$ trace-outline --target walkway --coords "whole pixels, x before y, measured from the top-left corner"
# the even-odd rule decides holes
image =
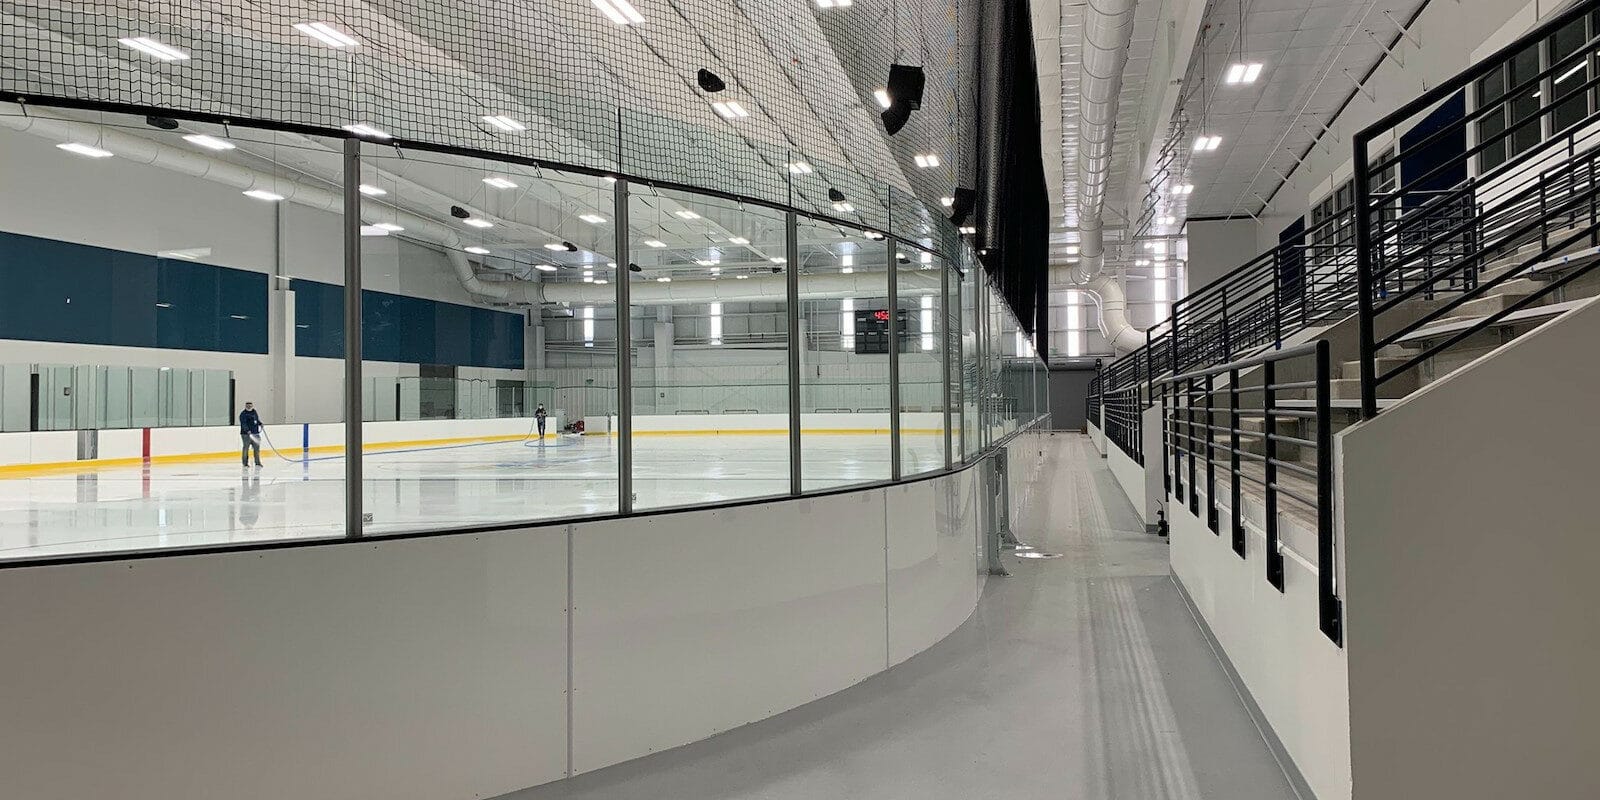
[[[688,746],[500,799],[505,800],[834,800],[972,800],[976,798],[1047,798],[1057,800],[1293,800],[1293,793],[1168,576],[1166,540],[1142,532],[1131,508],[1085,436],[1062,433],[1048,440],[1043,491],[1016,529],[1024,541],[1064,557],[1052,560],[1007,559],[1013,577],[991,580],[976,614],[944,642],[883,675],[794,711]]]

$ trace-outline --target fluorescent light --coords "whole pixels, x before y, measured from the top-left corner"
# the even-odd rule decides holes
[[[697,266],[709,267],[714,266],[720,263],[720,261],[712,259],[697,259],[693,261]]]
[[[614,262],[608,262],[606,265],[608,268],[615,269],[619,266]]]
[[[489,249],[479,246],[468,246],[464,248],[465,252],[477,255],[487,255],[491,252]]]
[[[1221,142],[1221,137],[1217,135],[1206,136],[1202,135],[1196,139],[1192,149],[1196,152],[1212,151],[1217,149]]]
[[[833,210],[844,213],[851,213],[855,211],[855,209],[853,205],[847,202],[835,202],[833,205]]]
[[[842,267],[854,267],[854,254],[850,253],[840,255],[840,262]]]
[[[845,8],[853,5],[853,0],[815,0],[817,8]]]
[[[363,237],[380,237],[389,235],[390,231],[377,225],[364,225],[360,227],[360,235]]]
[[[252,189],[242,193],[246,196],[265,201],[276,202],[285,199],[284,196],[268,191],[256,189]]]
[[[381,223],[376,223],[371,227],[379,228],[391,232],[399,232],[405,230],[403,227],[397,224],[388,222],[379,222]]]
[[[1188,195],[1192,193],[1194,189],[1193,184],[1182,184],[1171,187],[1171,195]]]
[[[535,268],[540,271],[547,272],[555,272],[559,269],[556,266],[548,264],[536,264]]]
[[[656,281],[662,283],[671,283],[671,278],[667,276],[662,276],[657,278],[656,277]]]
[[[932,264],[932,253],[922,252],[919,257],[919,263],[924,264]]]
[[[945,196],[940,198],[940,202],[943,207],[948,208],[953,208],[954,198],[949,196]]]
[[[245,315],[231,314],[230,318],[237,320],[247,320],[249,317]]]
[[[190,248],[158,251],[157,258],[177,258],[187,260],[194,260],[211,255],[212,249],[209,247],[196,247]]]
[[[786,263],[786,258],[782,257],[772,257],[768,259],[771,263],[778,264],[782,264]]]
[[[582,274],[587,277],[592,277],[593,273],[593,269],[584,269]]]
[[[493,223],[479,218],[469,218],[462,221],[467,225],[478,228],[488,228],[493,227]]]
[[[884,238],[883,234],[879,232],[871,230],[867,230],[862,232],[866,239],[877,241]]]
[[[1254,83],[1258,79],[1262,69],[1262,63],[1237,63],[1230,66],[1225,77],[1225,83],[1234,85]]]
[[[597,214],[588,213],[580,215],[579,219],[591,224],[602,224],[606,222],[606,218]]]
[[[1162,225],[1172,225],[1176,223],[1176,217],[1168,215],[1170,216],[1164,216],[1157,218],[1156,223]]]
[[[750,239],[743,237],[731,237],[728,241],[733,244],[742,245],[746,245],[750,244]]]
[[[545,249],[553,251],[565,252],[567,248],[563,243],[548,243],[544,245]]]
[[[363,123],[356,123],[343,126],[343,129],[359,136],[378,139],[387,139],[392,138],[390,134],[369,124]]]
[[[131,37],[118,39],[119,43],[125,46],[139,51],[163,61],[174,61],[189,60],[190,54],[180,49],[148,37]]]
[[[487,115],[482,117],[484,121],[503,131],[510,132],[520,132],[528,130],[526,125],[517,120],[505,115]]]
[[[609,281],[605,279],[596,279],[592,282],[598,285],[606,285]]]
[[[1560,83],[1583,70],[1587,65],[1584,59],[1580,61],[1560,76],[1554,79],[1553,83]]]
[[[379,187],[366,184],[360,184],[357,189],[361,194],[369,196],[382,196],[387,194],[387,191]]]
[[[643,242],[646,246],[654,248],[665,248],[667,245],[662,241],[654,239],[643,240]]]
[[[811,174],[814,170],[807,162],[793,162],[787,165],[791,174]]]
[[[920,168],[935,168],[940,166],[940,161],[937,155],[931,154],[918,154],[914,156],[915,163]]]
[[[874,90],[874,96],[878,104],[884,109],[888,109],[892,104],[890,96],[886,88],[879,88]]]
[[[645,18],[626,0],[592,0],[593,4],[614,23],[621,25],[638,24],[644,22]]]
[[[1066,247],[1066,254],[1070,256],[1074,256],[1080,254],[1080,247],[1076,245],[1070,245]]]
[[[484,178],[483,182],[491,187],[504,190],[505,189],[516,188],[518,184],[506,178],[498,176],[491,176],[493,177]]]
[[[297,23],[293,25],[295,29],[308,36],[318,40],[331,47],[339,48],[356,46],[360,43],[354,38],[325,22],[313,22],[309,23]]]
[[[750,117],[750,113],[737,101],[714,101],[712,104],[716,112],[721,116],[729,119]]]
[[[582,281],[586,283],[593,283],[594,281],[592,274],[587,274],[583,276]]]
[[[183,136],[184,140],[201,147],[216,151],[234,150],[236,146],[230,142],[216,137],[202,134],[194,134]]]
[[[104,158],[112,156],[114,154],[107,150],[81,143],[65,143],[57,145],[57,148],[69,152],[79,155],[92,158]]]
[[[689,210],[681,210],[674,212],[675,216],[685,220],[692,220],[701,218],[701,215]]]
[[[966,235],[975,235],[977,231],[976,226],[960,226],[958,233]]]
[[[734,277],[738,280],[744,280],[748,279],[749,275],[744,275],[740,274],[742,275],[737,275]]]
[[[154,305],[159,308],[168,308],[172,307],[172,304],[168,302],[158,302]]]

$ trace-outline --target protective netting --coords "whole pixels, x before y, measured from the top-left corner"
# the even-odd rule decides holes
[[[956,242],[937,199],[951,193],[962,171],[963,104],[971,105],[961,47],[963,25],[977,0],[858,0],[848,9],[823,9],[803,0],[631,0],[643,22],[623,25],[609,19],[602,0],[515,2],[508,0],[231,0],[200,3],[175,0],[122,0],[115,2],[0,2],[0,91],[8,98],[69,98],[223,116],[229,119],[336,129],[362,124],[397,139],[460,147],[713,189],[861,222],[953,251]],[[871,95],[895,60],[928,68],[923,108],[897,137],[885,137]],[[695,84],[702,67],[724,79],[727,90],[709,95]],[[140,36],[182,57],[170,61],[124,42]],[[918,153],[939,153],[941,168],[901,170]],[[737,103],[729,118],[712,102]],[[831,188],[846,196],[843,204],[828,197]]]

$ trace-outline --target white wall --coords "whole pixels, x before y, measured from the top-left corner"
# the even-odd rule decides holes
[[[1238,219],[1192,220],[1186,222],[1188,284],[1193,289],[1198,289],[1225,275],[1232,270],[1243,265],[1260,254],[1255,235],[1257,224],[1252,218]]]
[[[1198,516],[1177,500],[1167,503],[1172,572],[1185,588],[1251,696],[1317,800],[1348,800],[1352,797],[1350,704],[1347,654],[1324,635],[1319,626],[1315,531],[1280,513],[1280,532],[1285,555],[1285,590],[1281,593],[1266,580],[1263,504],[1245,495],[1246,554],[1243,559],[1232,549],[1231,516],[1224,497],[1219,505],[1218,534],[1211,531],[1205,521],[1204,467],[1197,471],[1201,491]],[[1432,791],[1415,794],[1376,794],[1369,797],[1453,797]]]
[[[14,657],[0,659],[0,767],[9,797],[116,797],[122,800],[386,798],[428,800],[493,796],[691,742],[841,690],[936,642],[971,614],[978,594],[977,468],[915,484],[750,506],[498,532],[11,570],[0,581],[0,633]]]
[[[1339,438],[1343,496],[1341,500],[1355,792],[1358,800],[1404,797],[1496,798],[1600,796],[1599,693],[1593,687],[1600,646],[1595,617],[1600,588],[1593,575],[1600,551],[1594,502],[1594,454],[1600,450],[1600,425],[1593,413],[1600,380],[1593,344],[1600,339],[1600,307],[1590,303],[1431,385]]]

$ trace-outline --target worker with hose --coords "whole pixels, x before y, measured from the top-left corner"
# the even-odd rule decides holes
[[[539,437],[541,443],[545,436],[548,413],[542,403],[539,403],[536,410],[535,415]]]
[[[263,429],[258,412],[254,408],[252,402],[246,402],[243,410],[239,416],[240,432],[242,445],[241,450],[241,459],[244,466],[248,467],[250,463],[250,456],[253,450],[254,455],[255,467],[261,467],[260,440]]]

